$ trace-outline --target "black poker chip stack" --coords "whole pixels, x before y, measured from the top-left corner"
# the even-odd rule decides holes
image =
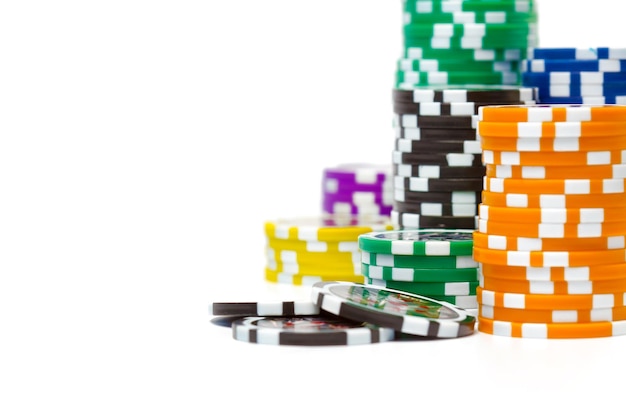
[[[393,104],[395,137],[393,154],[394,200],[391,215],[392,224],[397,228],[432,228],[477,229],[477,218],[485,173],[480,142],[476,132],[476,124],[479,108],[486,105],[531,104],[536,102],[536,88],[516,86],[463,86],[426,87],[409,90],[393,89]]]

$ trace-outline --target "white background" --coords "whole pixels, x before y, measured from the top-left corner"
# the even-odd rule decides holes
[[[545,341],[512,339],[478,334],[463,339],[432,342],[389,343],[370,346],[308,348],[254,345],[232,340],[229,329],[213,325],[207,312],[209,301],[251,301],[277,297],[308,297],[308,290],[266,285],[263,276],[263,221],[319,213],[321,169],[343,162],[389,162],[392,147],[391,96],[394,66],[402,45],[400,0],[371,0],[47,1],[25,1],[0,3],[0,416],[210,416],[221,410],[232,416],[266,412],[276,415],[363,415],[444,413],[470,415],[544,415],[557,409],[560,415],[622,411],[626,338]],[[540,46],[587,47],[624,46],[623,13],[615,11],[616,1],[540,0]]]

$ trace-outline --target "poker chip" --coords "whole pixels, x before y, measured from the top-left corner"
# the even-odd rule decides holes
[[[599,194],[623,194],[626,180],[622,178],[614,179],[550,179],[538,179],[540,180],[526,179],[495,178],[484,176],[483,189],[490,192],[499,192],[511,194],[527,192],[535,194],[558,194],[562,195],[577,194],[575,195],[588,194],[592,195]]]
[[[626,212],[623,207],[573,208],[538,208],[540,209],[525,208],[493,207],[485,204],[479,204],[479,215],[481,219],[503,222],[513,219],[519,223],[596,223],[622,221],[626,221]]]
[[[527,223],[511,223],[495,222],[478,218],[478,230],[482,233],[500,235],[510,235],[522,237],[539,238],[580,238],[597,237],[620,236],[626,234],[626,222],[598,223],[583,223],[577,224],[537,223],[533,224]]]
[[[392,153],[392,163],[397,164],[418,164],[437,165],[445,167],[483,167],[482,156],[477,154],[455,153],[440,153],[430,152],[427,154],[419,154],[408,152],[402,152],[395,150]]]
[[[334,263],[349,263],[359,259],[360,255],[359,251],[349,252],[309,252],[290,250],[284,250],[268,247],[266,251],[266,257],[271,260],[288,263],[313,264],[317,264],[333,262]]]
[[[415,105],[410,103],[394,103],[393,108],[394,114],[401,115],[400,119],[402,123],[402,127],[412,127],[426,129],[444,129],[448,130],[453,129],[461,129],[470,130],[474,128],[473,116],[464,115],[436,116],[426,115],[428,116],[413,114],[410,112],[414,112]]]
[[[478,285],[478,281],[460,282],[400,282],[385,280],[373,279],[367,278],[367,284],[411,293],[434,297],[443,296],[474,296],[473,301],[475,301],[476,289]],[[458,306],[454,301],[452,303]]]
[[[474,258],[476,262],[488,263],[498,265],[537,267],[567,267],[586,266],[621,263],[626,261],[626,249],[582,251],[569,251],[565,250],[555,251],[528,251],[498,250],[474,246]]]
[[[522,81],[525,85],[531,85],[537,87],[537,93],[551,86],[578,86],[578,88],[589,85],[596,86],[602,86],[606,84],[617,83],[622,83],[626,82],[626,73],[618,72],[590,72],[560,71],[558,72],[525,72],[521,73]]]
[[[490,71],[478,72],[456,71],[396,71],[396,76],[398,88],[407,89],[422,86],[437,85],[460,84],[491,84],[514,85],[521,82],[520,76],[518,72],[506,71]]]
[[[268,238],[299,240],[302,241],[322,241],[326,242],[341,241],[356,241],[360,234],[375,231],[388,230],[392,229],[390,222],[389,217],[385,216],[365,215],[366,216],[335,214],[326,214],[318,216],[288,218],[266,221],[264,225],[265,233]]]
[[[522,152],[490,150],[483,146],[482,161],[485,165],[489,164],[496,165],[542,166],[577,166],[582,167],[598,165],[613,165],[626,163],[626,151],[622,150],[588,151],[538,152]],[[402,157],[397,159],[410,159]]]
[[[458,204],[480,203],[482,196],[482,192],[476,191],[462,191],[440,192],[431,192],[425,193],[406,190],[394,190],[394,196],[395,202],[429,203]]]
[[[483,186],[484,179],[480,178],[471,179],[467,178],[455,178],[449,179],[431,178],[405,177],[393,176],[395,190],[406,190],[416,192],[442,192],[465,191],[471,191],[480,192]]]
[[[459,140],[463,141],[468,140],[476,140],[477,138],[475,129],[445,129],[428,128],[406,127],[396,127],[395,133],[396,139],[406,139],[414,141],[418,140],[422,141]],[[396,114],[396,117],[400,116],[408,121],[412,115],[408,114]]]
[[[454,51],[453,56],[448,50],[436,49],[424,47],[406,47],[401,59],[452,59],[463,60],[467,62],[480,61],[513,61],[518,62],[525,57],[527,53],[527,49],[512,48],[492,49],[483,49],[461,50]],[[455,86],[458,88],[464,88],[464,86]]]
[[[476,132],[482,137],[551,137],[557,138],[584,137],[618,136],[626,134],[626,124],[622,122],[569,121],[565,122],[490,122],[480,121]]]
[[[481,144],[480,141],[474,139],[470,140],[454,141],[456,140],[433,141],[429,142],[427,141],[404,139],[395,139],[395,150],[402,152],[414,152],[418,153],[425,152],[461,153],[470,154],[482,154]]]
[[[497,122],[518,123],[537,122],[581,122],[585,121],[604,122],[626,121],[626,106],[612,105],[600,105],[596,106],[576,105],[545,105],[538,104],[534,105],[508,105],[504,106],[492,105],[481,107],[478,112],[478,120],[482,122],[494,121]]]
[[[530,323],[524,322],[520,323],[497,320],[492,320],[478,315],[478,330],[482,332],[494,335],[521,338],[556,339],[592,338],[620,336],[626,334],[626,321],[606,321],[590,323]]]
[[[336,271],[326,272],[318,275],[310,274],[298,274],[272,270],[266,267],[264,271],[265,280],[272,283],[299,286],[310,286],[317,282],[324,281],[342,281],[360,283],[364,283],[364,277],[361,272],[354,274],[354,272],[342,274]]]
[[[360,235],[358,239],[359,248],[363,251],[379,254],[398,255],[433,256],[471,256],[473,247],[473,230],[463,229],[421,229],[419,230],[396,230],[384,232],[373,232]]]
[[[427,216],[411,212],[400,212],[394,208],[391,212],[391,221],[395,228],[442,228],[465,229],[474,229],[478,228],[479,216]]]
[[[458,68],[462,68],[464,72],[509,72],[518,74],[520,66],[519,62],[505,61],[471,61],[456,59],[408,59],[404,58],[397,61],[397,71],[404,71],[429,72],[457,72]]]
[[[449,268],[442,269],[432,268],[428,269],[414,268],[406,268],[377,266],[362,264],[362,270],[365,277],[371,279],[377,279],[404,282],[461,282],[478,281],[478,275],[477,268],[465,268],[461,269]]]
[[[581,48],[569,48],[547,47],[533,47],[528,50],[528,59],[559,59],[563,60],[594,59],[626,59],[626,48],[611,48],[607,47]]]
[[[626,71],[626,60],[622,59],[524,59],[521,63],[522,70],[526,72],[557,72],[561,71],[582,72],[606,72],[617,73]]]
[[[515,31],[506,36],[500,35],[499,37],[493,36],[487,37],[473,36],[431,37],[405,37],[404,42],[405,48],[416,47],[423,47],[437,49],[447,49],[452,53],[457,50],[478,49],[501,49],[510,47],[513,48],[525,48],[538,43],[538,37],[534,32],[527,33]]]
[[[425,178],[470,178],[478,178],[483,177],[486,173],[486,169],[484,166],[472,167],[444,167],[437,165],[429,165],[393,164],[393,176]],[[624,168],[626,172],[626,164]]]
[[[332,242],[312,241],[302,241],[286,239],[267,239],[266,241],[266,246],[275,250],[292,251],[308,253],[347,253],[345,252],[351,253],[358,252],[358,241],[336,241]]]
[[[527,267],[498,265],[487,263],[483,263],[478,266],[483,275],[504,279],[517,280],[567,282],[580,282],[623,279],[626,273],[626,263],[622,263],[605,265],[595,265],[576,267]]]
[[[411,23],[412,21],[423,22],[431,21],[434,23],[487,23],[491,24],[500,23],[516,23],[532,21],[536,22],[538,18],[538,14],[534,11],[503,11],[490,9],[475,11],[451,10],[449,2],[443,3],[436,3],[441,6],[436,11],[434,5],[427,2],[417,2],[414,10],[410,11],[405,10],[403,15],[405,23]],[[448,12],[442,9],[447,8]]]
[[[515,236],[484,234],[476,230],[473,235],[474,245],[477,247],[500,250],[523,251],[557,251],[565,249],[576,251],[597,251],[615,249],[626,249],[626,236],[613,236],[593,238],[577,239],[541,238],[531,238]]]
[[[450,85],[445,87],[433,88],[422,88],[403,91],[397,88],[394,93],[394,101],[400,101],[398,97],[402,97],[402,102],[406,101],[416,103],[454,103],[475,102],[487,104],[490,103],[500,103],[498,104],[513,102],[517,103],[521,102],[536,101],[538,92],[536,88],[532,87],[511,86],[499,85],[473,85],[469,86],[465,85]]]
[[[476,203],[456,203],[449,204],[425,202],[413,203],[396,201],[394,204],[395,208],[400,212],[408,212],[426,216],[446,216],[461,217],[476,216],[478,213],[478,209]]]
[[[517,0],[513,1],[491,0],[456,0],[434,1],[423,1],[419,0],[414,2],[402,2],[404,12],[422,13],[443,12],[441,13],[466,12],[492,12],[523,13],[530,13],[536,11],[536,2],[532,0]]]
[[[319,307],[309,300],[297,300],[295,301],[278,301],[256,302],[212,302],[209,306],[209,314],[220,316],[230,315],[249,316],[283,316],[306,315],[315,315],[320,313]]]
[[[567,310],[624,307],[624,301],[625,293],[621,292],[600,294],[585,294],[563,295],[541,294],[506,293],[486,290],[479,286],[477,288],[477,298],[480,305],[486,305],[496,307],[500,307],[535,310],[558,309],[560,310],[565,309]]]
[[[392,341],[395,337],[394,329],[363,322],[358,322],[325,314],[324,315],[283,317],[246,317],[232,322],[232,335],[235,340],[251,343],[273,345],[319,346],[342,345],[356,345],[371,344]]]
[[[519,293],[530,294],[552,294],[556,295],[579,294],[602,294],[609,293],[626,292],[626,282],[622,279],[594,281],[557,282],[549,281],[534,281],[510,280],[487,276],[480,274],[479,279],[480,286],[484,289],[499,292]]]
[[[586,323],[619,321],[626,320],[626,308],[622,307],[598,309],[574,310],[525,310],[501,308],[501,307],[482,306],[478,312],[481,317],[493,320],[510,322],[533,323]]]
[[[503,178],[530,179],[597,179],[626,178],[626,164],[587,166],[583,171],[579,167],[569,166],[527,166],[499,165],[485,164],[485,175],[490,177]],[[394,174],[397,174],[398,169],[394,169]]]
[[[539,99],[540,102],[544,104],[579,104],[596,105],[617,104],[626,105],[626,95],[618,95],[587,96],[569,97],[563,97],[559,96],[555,97],[551,96],[545,96]]]
[[[478,266],[472,255],[444,256],[445,255],[433,256],[403,255],[395,255],[374,253],[361,250],[362,259],[361,263],[373,266],[379,266],[405,268],[434,269],[454,269],[475,268]]]
[[[591,201],[589,195],[585,194],[581,195],[571,194],[538,194],[516,193],[504,193],[483,191],[481,195],[482,202],[487,205],[495,207],[546,208],[588,208]],[[593,201],[594,207],[623,207],[626,203],[626,196],[622,193],[617,193],[613,194],[593,194]]]
[[[380,326],[389,327],[400,332],[413,335],[443,338],[454,338],[466,336],[473,334],[476,322],[475,317],[449,303],[400,291],[375,287],[370,285],[335,282],[325,282],[312,285],[312,299],[322,310],[340,317],[359,322],[365,322]]]
[[[626,81],[599,83],[595,84],[587,83],[572,83],[562,84],[539,81],[535,81],[535,85],[540,89],[538,98],[541,102],[544,99],[565,99],[572,100],[572,98],[579,98],[582,100],[587,101],[592,99],[598,101],[610,101],[606,99],[610,98],[617,103],[617,99],[622,99],[626,92]],[[581,104],[585,103],[581,100]],[[599,102],[594,104],[600,104]]]
[[[578,137],[561,138],[539,137],[532,138],[528,137],[514,138],[492,137],[478,137],[479,147],[494,151],[507,152],[561,152],[598,151],[615,150],[620,151],[626,149],[626,142],[623,137],[617,136],[604,136],[600,137],[588,137],[584,138]]]
[[[315,262],[308,263],[298,262],[286,262],[270,258],[266,258],[266,265],[268,269],[277,272],[283,272],[291,274],[298,274],[318,276],[333,275],[357,275],[361,272],[360,263],[351,261],[347,262],[337,262],[327,261],[323,263]]]

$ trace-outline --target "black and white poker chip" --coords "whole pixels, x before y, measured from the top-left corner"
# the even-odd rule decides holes
[[[312,288],[312,299],[322,310],[346,319],[370,323],[380,326],[391,328],[403,334],[442,338],[455,338],[474,334],[476,318],[464,310],[449,303],[410,293],[370,285],[333,281],[315,283]]]

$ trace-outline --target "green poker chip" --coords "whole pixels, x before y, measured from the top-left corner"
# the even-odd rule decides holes
[[[488,71],[464,72],[455,71],[451,72],[437,71],[417,72],[419,71],[397,71],[396,76],[397,86],[402,85],[402,89],[411,86],[417,87],[419,86],[459,84],[464,85],[469,84],[518,85],[521,78],[519,71]]]
[[[514,61],[476,61],[448,58],[441,59],[401,59],[397,61],[397,71],[419,71],[423,72],[434,71],[441,71],[448,72],[452,71],[473,72],[482,72],[521,71],[521,63]]]
[[[455,2],[457,7],[454,11],[475,12],[498,12],[496,11],[511,13],[528,13],[537,11],[536,2],[529,0],[525,1],[513,0],[467,0],[460,2]],[[450,2],[433,0],[429,2],[415,1],[403,1],[403,11],[412,13],[425,12],[427,7],[433,12],[450,12]]]
[[[365,280],[368,284],[412,293],[431,297],[444,296],[463,296],[476,295],[476,289],[479,284],[479,281],[449,282],[401,282],[368,278]]]
[[[446,49],[434,48],[426,45],[421,47],[413,47],[405,49],[403,57],[407,59],[451,59],[471,61],[507,61],[518,62],[524,59],[528,56],[528,50],[525,48],[500,48],[480,50],[473,50],[471,49],[450,51]]]
[[[472,23],[466,24],[462,23],[438,24],[433,24],[411,23],[403,26],[403,32],[406,37],[437,37],[441,36],[448,37],[486,37],[509,36],[525,36],[532,33],[536,33],[536,25],[527,23],[497,24],[490,24]]]
[[[485,23],[489,24],[500,23],[537,23],[539,14],[533,11],[527,12],[511,12],[501,11],[484,10],[480,11],[467,11],[447,12],[437,11],[425,12],[405,11],[403,14],[405,24],[424,23]]]
[[[454,269],[477,268],[479,264],[474,260],[472,255],[448,256],[431,256],[409,255],[399,255],[381,254],[373,253],[361,250],[361,260],[363,264],[374,266],[381,266],[403,268],[436,269]]]
[[[478,280],[478,268],[452,269],[454,268],[442,269],[435,269],[405,268],[377,266],[362,264],[361,272],[365,278],[378,279],[382,279],[388,281],[417,282],[466,282]]]
[[[400,255],[435,256],[473,256],[473,229],[450,229],[426,228],[413,230],[395,230],[367,233],[359,235],[358,240],[359,250],[379,254]]]

